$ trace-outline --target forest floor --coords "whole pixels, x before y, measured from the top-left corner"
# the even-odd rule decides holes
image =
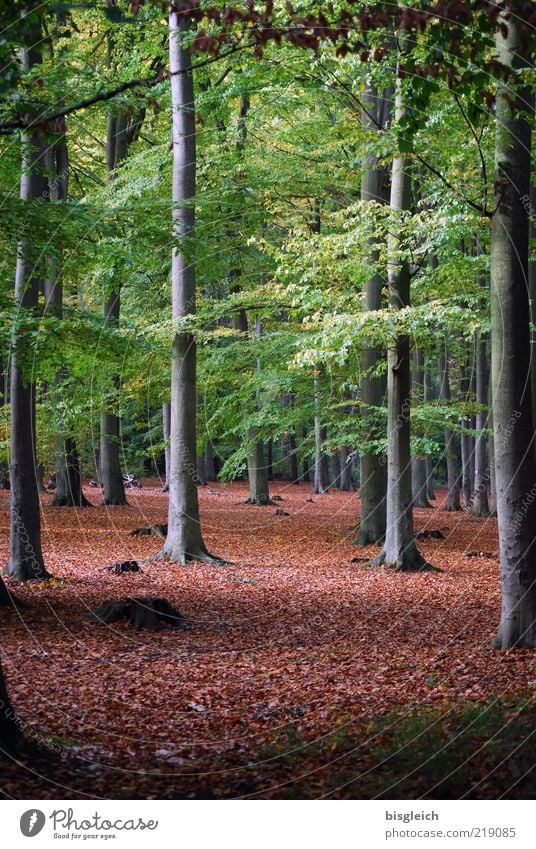
[[[352,528],[359,514],[359,494],[337,492],[312,497],[310,484],[273,483],[271,492],[283,501],[263,508],[243,504],[248,492],[244,484],[209,485],[199,490],[205,540],[210,551],[228,559],[231,564],[178,566],[156,561],[141,564],[144,572],[115,575],[101,569],[118,561],[149,558],[162,542],[153,536],[127,536],[132,528],[167,521],[167,498],[151,480],[140,490],[128,491],[129,508],[58,509],[50,506],[51,496],[43,496],[43,545],[48,569],[57,577],[46,583],[7,584],[30,608],[0,612],[0,648],[7,685],[24,729],[58,756],[32,758],[26,765],[2,763],[1,791],[6,797],[29,798],[337,797],[487,797],[531,795],[536,787],[531,771],[536,708],[532,700],[536,678],[536,654],[526,651],[496,652],[489,647],[498,623],[500,602],[496,520],[443,512],[441,490],[434,510],[416,509],[416,530],[440,529],[446,539],[424,539],[418,547],[443,573],[396,574],[383,568],[363,569],[363,561],[377,552],[376,547],[356,548]],[[167,628],[158,632],[136,631],[126,624],[105,626],[90,615],[104,600],[144,595],[164,596],[191,622],[188,629]],[[0,493],[0,542],[5,563],[8,539],[8,493]],[[88,488],[85,495],[96,504],[100,493]],[[469,550],[486,556],[466,557]]]

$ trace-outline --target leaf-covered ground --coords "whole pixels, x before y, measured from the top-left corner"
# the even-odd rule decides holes
[[[368,797],[387,790],[397,769],[412,793],[422,794],[408,774],[426,775],[424,737],[438,729],[438,749],[458,738],[465,740],[461,760],[477,772],[458,771],[455,796],[478,785],[482,795],[500,796],[519,781],[508,754],[531,736],[530,694],[536,682],[536,655],[526,651],[496,652],[489,648],[499,616],[498,562],[492,556],[464,557],[467,551],[497,554],[496,521],[441,511],[441,492],[435,510],[416,510],[416,529],[441,529],[446,539],[426,539],[418,544],[429,561],[445,570],[440,574],[395,574],[382,569],[364,570],[362,561],[378,549],[355,547],[352,529],[359,514],[359,495],[336,492],[312,498],[310,485],[273,484],[272,491],[284,500],[264,509],[243,504],[247,489],[243,484],[199,488],[204,534],[209,549],[232,562],[223,566],[179,566],[157,561],[142,563],[143,574],[111,575],[102,568],[125,559],[143,560],[158,551],[161,541],[151,536],[127,536],[134,527],[166,521],[167,499],[154,482],[129,493],[129,508],[60,509],[49,507],[50,496],[43,496],[43,545],[49,570],[58,578],[47,583],[8,584],[31,608],[0,612],[1,657],[11,696],[25,730],[57,754],[51,759],[37,757],[25,766],[3,764],[2,793],[19,798],[70,798],[86,794],[103,797],[336,796]],[[165,596],[191,623],[188,629],[167,629],[156,633],[133,631],[126,623],[107,627],[91,619],[91,611],[105,600],[130,596]],[[517,729],[492,763],[478,755],[488,738],[513,726]],[[8,536],[8,493],[0,494],[2,560],[6,559]],[[99,492],[88,488],[86,495],[96,504]],[[378,779],[387,759],[390,763],[383,783]],[[413,766],[403,756],[414,751]],[[400,796],[400,783],[390,795]]]

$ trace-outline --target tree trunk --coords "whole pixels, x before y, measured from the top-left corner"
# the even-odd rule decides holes
[[[329,456],[329,476],[330,486],[336,488],[340,488],[340,476],[341,472],[340,457],[339,451],[332,451]]]
[[[471,511],[473,515],[485,517],[489,515],[489,508],[487,490],[489,479],[489,470],[487,454],[487,437],[483,431],[488,428],[488,415],[487,411],[488,393],[487,339],[485,334],[478,333],[476,343],[476,402],[484,408],[476,414],[476,429],[481,434],[476,438],[475,449],[475,477]]]
[[[44,565],[41,544],[40,521],[40,506],[36,474],[35,443],[35,386],[33,375],[20,365],[20,361],[31,360],[28,349],[32,335],[27,331],[19,334],[16,329],[11,340],[11,431],[10,554],[5,573],[17,580],[42,579],[50,577]],[[22,149],[22,170],[20,196],[23,203],[48,198],[48,182],[45,176],[45,143],[39,129],[21,133]],[[32,250],[30,241],[19,243],[16,267],[14,300],[20,315],[35,320],[38,303],[40,283],[37,275],[38,258]],[[21,49],[22,63],[26,71],[42,63],[42,57],[36,47]],[[33,45],[41,45],[41,22],[33,24],[34,31],[29,41]],[[36,116],[28,115],[28,121]]]
[[[533,428],[536,433],[536,329],[531,329],[531,390],[532,406]],[[531,259],[529,255],[529,290],[531,314],[531,324],[536,327],[536,259]],[[530,205],[529,228],[529,244],[536,245],[536,185],[530,186]],[[536,452],[536,439],[534,445]],[[535,249],[533,246],[533,253]]]
[[[386,516],[387,469],[385,454],[374,451],[368,451],[361,456],[361,484],[360,489],[361,511],[357,541],[358,545],[381,544],[385,538]],[[367,422],[366,430],[372,440],[381,440],[384,435],[385,423],[380,411],[385,402],[387,379],[385,374],[376,375],[377,364],[385,358],[385,350],[367,339],[361,350],[361,394],[362,410]],[[377,156],[369,155],[364,159],[360,200],[385,205],[389,202],[389,176],[387,170],[380,165]],[[369,131],[376,131],[379,125],[384,126],[389,116],[391,97],[387,91],[380,99],[373,84],[369,81],[363,98],[366,110],[363,114],[362,122]],[[364,287],[364,308],[368,311],[380,310],[382,304],[382,290],[386,282],[379,272],[368,279]],[[375,266],[379,259],[379,250],[376,236],[371,236],[370,241],[370,262]]]
[[[162,491],[167,493],[169,490],[170,458],[170,443],[169,445],[170,434],[171,406],[169,402],[165,402],[162,407],[163,435],[165,446],[164,450],[165,462],[165,482]]]
[[[433,483],[434,471],[434,461],[433,456],[427,454],[425,459],[427,484],[427,498],[430,500],[435,500],[435,495]],[[424,377],[424,399],[425,403],[429,403],[433,398],[432,380],[429,369],[425,368]]]
[[[415,544],[413,526],[413,518],[410,443],[410,337],[404,334],[389,342],[387,360],[388,373],[387,378],[388,434],[386,532],[384,546],[378,557],[370,562],[374,565],[383,564],[398,571],[426,571],[434,569],[422,557]],[[410,276],[407,261],[400,255],[403,248],[403,238],[398,231],[400,213],[410,208],[410,162],[402,155],[398,155],[393,159],[390,202],[392,217],[388,242],[388,272],[390,309],[399,310],[410,304]],[[398,123],[404,116],[403,96],[399,85],[396,97],[395,116]]]
[[[352,469],[350,455],[350,450],[347,446],[343,446],[340,450],[339,454],[340,468],[340,478],[339,487],[342,491],[353,492],[354,488],[352,478]]]
[[[314,491],[316,494],[325,494],[327,486],[325,463],[325,459],[323,455],[322,446],[321,403],[319,391],[319,377],[315,373],[314,380],[314,396],[315,414],[314,421],[315,443]]]
[[[100,431],[100,477],[103,489],[103,505],[112,506],[127,506],[120,456],[120,419],[112,409],[101,412]],[[116,170],[127,155],[130,142],[134,139],[141,125],[139,116],[130,127],[125,112],[118,115],[110,114],[108,119],[106,153],[106,163],[108,180],[113,181]],[[104,308],[104,325],[117,328],[120,320],[120,291],[118,289],[111,292],[105,301]],[[116,376],[112,379],[113,389],[113,405],[116,406],[120,385],[120,378]],[[111,66],[113,59],[113,41],[111,36],[108,40],[108,61]]]
[[[500,648],[536,646],[536,560],[534,551],[536,519],[536,463],[532,444],[534,437],[530,388],[530,315],[527,285],[528,265],[528,201],[530,193],[531,145],[531,124],[525,110],[531,102],[529,91],[510,82],[498,86],[496,105],[495,188],[491,241],[492,394],[502,601],[501,620],[494,646]],[[510,19],[501,21],[497,36],[498,59],[505,65],[516,68],[529,63],[523,59],[524,44],[519,29],[514,5]]]
[[[450,428],[446,427],[444,431],[445,452],[447,468],[447,497],[443,509],[448,512],[456,512],[462,509],[460,501],[460,467],[459,456],[455,434]],[[446,351],[439,359],[440,387],[440,399],[448,404],[451,399],[449,372],[448,352]]]
[[[426,461],[424,456],[414,456],[411,461],[412,467],[412,487],[413,507],[431,508],[427,495],[428,485],[428,481],[426,467]],[[424,403],[424,358],[422,350],[416,350],[413,356],[412,379],[412,403],[420,404]]]
[[[208,482],[212,482],[217,480],[214,459],[214,450],[212,440],[208,439],[205,451],[205,469],[207,480]]]
[[[100,477],[103,489],[103,505],[114,506],[122,506],[127,504],[120,459],[120,419],[114,412],[106,411],[101,413],[100,434]],[[105,307],[105,324],[118,327],[120,311],[120,292],[113,292],[107,301]],[[119,377],[114,377],[115,392],[119,390]]]
[[[19,750],[25,744],[25,738],[21,731],[9,698],[1,665],[0,666],[0,758],[12,755]]]
[[[190,51],[182,44],[189,27],[187,20],[172,8],[169,17],[169,47],[173,133],[173,233],[175,244],[172,251],[172,317],[174,322],[195,314],[195,260],[193,254],[195,239],[196,135],[193,72],[184,70],[191,65]],[[196,348],[194,336],[188,332],[176,332],[173,342],[171,374],[171,426],[168,524],[167,537],[159,556],[184,564],[191,560],[215,560],[208,553],[202,538],[196,480]]]

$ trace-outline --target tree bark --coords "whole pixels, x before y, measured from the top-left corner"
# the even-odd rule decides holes
[[[357,541],[358,545],[381,544],[385,537],[386,513],[387,471],[386,456],[382,453],[368,451],[361,456],[361,484],[360,489],[361,511]],[[361,352],[361,397],[363,413],[367,422],[367,431],[372,439],[379,440],[384,437],[384,418],[379,412],[385,402],[387,383],[386,374],[375,374],[379,362],[385,358],[385,351],[371,341],[365,340]],[[389,201],[389,175],[376,156],[368,155],[364,159],[361,192],[361,201],[386,205]],[[374,131],[388,122],[390,110],[391,93],[387,92],[379,99],[373,83],[368,81],[364,95],[365,110],[361,121],[368,130]],[[379,310],[382,305],[382,291],[385,281],[379,272],[368,278],[364,288],[364,308],[368,311]],[[379,258],[377,239],[374,235],[370,240],[370,263],[376,265]]]
[[[45,568],[41,546],[40,506],[36,473],[35,442],[35,379],[29,368],[31,337],[27,330],[15,331],[11,340],[11,386],[10,390],[11,408],[10,468],[11,472],[10,511],[10,556],[4,573],[17,580],[42,579],[51,577]],[[22,133],[22,169],[20,196],[23,203],[30,204],[48,198],[49,190],[45,172],[45,142],[39,129]],[[16,267],[14,300],[20,314],[31,322],[36,320],[40,285],[37,268],[38,259],[28,240],[19,243]],[[42,57],[37,47],[24,47],[21,52],[23,68],[28,71],[42,63]],[[38,19],[32,26],[34,31],[29,41],[32,45],[41,45],[41,25]],[[34,117],[27,115],[29,121]]]
[[[315,444],[314,483],[314,492],[317,494],[325,494],[327,490],[326,463],[322,449],[323,435],[323,431],[321,421],[321,404],[319,384],[319,377],[315,373],[314,380],[314,401],[315,413],[314,422]]]
[[[339,454],[340,470],[340,478],[339,487],[341,491],[352,492],[354,491],[354,487],[352,479],[352,469],[350,455],[350,450],[347,446],[343,446],[340,450]]]
[[[531,387],[533,428],[536,433],[536,329],[531,329]],[[529,252],[529,289],[531,316],[531,323],[535,328],[536,324],[536,259],[531,259]],[[530,190],[529,213],[529,244],[536,245],[536,186],[531,185]],[[536,439],[534,444],[536,452]],[[533,246],[533,252],[536,250]]]
[[[445,453],[447,469],[447,496],[443,509],[448,512],[454,512],[461,511],[460,494],[460,481],[461,473],[458,449],[455,435],[451,428],[447,427],[444,430]],[[440,399],[448,404],[451,399],[448,353],[446,349],[445,353],[440,356],[439,361],[440,385]]]
[[[163,432],[163,436],[165,444],[164,452],[165,462],[165,482],[162,491],[167,493],[169,490],[170,458],[170,443],[169,445],[170,435],[171,407],[170,402],[165,402],[162,407]]]
[[[1,665],[0,666],[0,758],[12,755],[24,746],[26,739],[21,731],[14,711],[10,701]]]
[[[123,506],[127,504],[120,458],[120,418],[113,412],[104,410],[101,414],[100,431],[100,477],[103,489],[103,505],[116,506]],[[112,292],[105,305],[105,325],[117,327],[119,323],[120,309],[120,292]],[[116,394],[119,389],[120,378],[116,376],[113,381]]]
[[[531,121],[526,113],[532,106],[529,91],[510,82],[498,85],[496,104],[495,178],[494,214],[492,220],[491,249],[492,388],[492,399],[502,600],[501,619],[495,643],[499,649],[536,646],[536,559],[535,555],[536,499],[536,463],[533,447],[534,433],[530,387],[530,315],[527,285],[530,178]],[[507,18],[501,13],[497,38],[498,57],[502,64],[515,69],[530,62],[524,58],[524,44],[515,12],[517,7],[508,2],[507,9],[513,13]]]
[[[426,460],[424,456],[413,456],[411,461],[412,467],[412,486],[413,506],[423,508],[431,508],[428,498],[428,480],[426,466]],[[424,358],[422,350],[415,350],[413,357],[412,380],[412,403],[424,403]]]
[[[206,445],[205,454],[205,469],[207,480],[208,482],[212,482],[217,480],[214,459],[214,449],[213,444],[211,439],[209,438]]]
[[[194,246],[195,238],[196,141],[195,108],[193,72],[184,70],[192,64],[189,51],[182,43],[188,29],[188,21],[171,7],[169,18],[169,49],[173,130],[173,233],[175,242],[172,252],[172,317],[174,322],[195,314],[196,307]],[[184,564],[188,561],[217,560],[208,554],[202,537],[196,481],[196,346],[193,334],[179,330],[173,340],[171,375],[171,424],[168,529],[167,537],[159,556]]]
[[[487,490],[489,479],[489,471],[487,445],[487,438],[484,432],[488,427],[488,414],[487,410],[488,396],[487,336],[479,331],[476,341],[476,401],[482,408],[476,415],[476,430],[480,432],[475,441],[475,472],[474,489],[472,499],[471,511],[473,515],[484,517],[489,515],[489,508]]]
[[[383,564],[398,571],[427,571],[435,569],[423,559],[414,541],[410,444],[410,339],[406,334],[400,334],[388,344],[387,365],[388,449],[387,458],[387,499],[385,544],[379,555],[371,561],[371,565]],[[390,199],[392,219],[388,241],[388,268],[389,300],[392,310],[399,310],[410,305],[410,275],[407,261],[401,255],[403,244],[400,217],[403,212],[410,209],[410,162],[404,155],[399,154],[393,160]],[[402,92],[399,84],[395,104],[395,117],[398,122],[403,118],[405,110]]]

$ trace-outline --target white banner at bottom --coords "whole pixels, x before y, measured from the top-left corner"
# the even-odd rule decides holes
[[[532,801],[399,801],[174,801],[111,801],[10,801],[2,803],[2,845],[6,847],[59,847],[71,844],[115,847],[122,849],[137,847],[165,849],[178,846],[194,849],[327,849],[366,849],[405,847],[409,849],[476,849],[493,846],[497,849],[534,849],[536,842],[535,832],[536,802]]]

